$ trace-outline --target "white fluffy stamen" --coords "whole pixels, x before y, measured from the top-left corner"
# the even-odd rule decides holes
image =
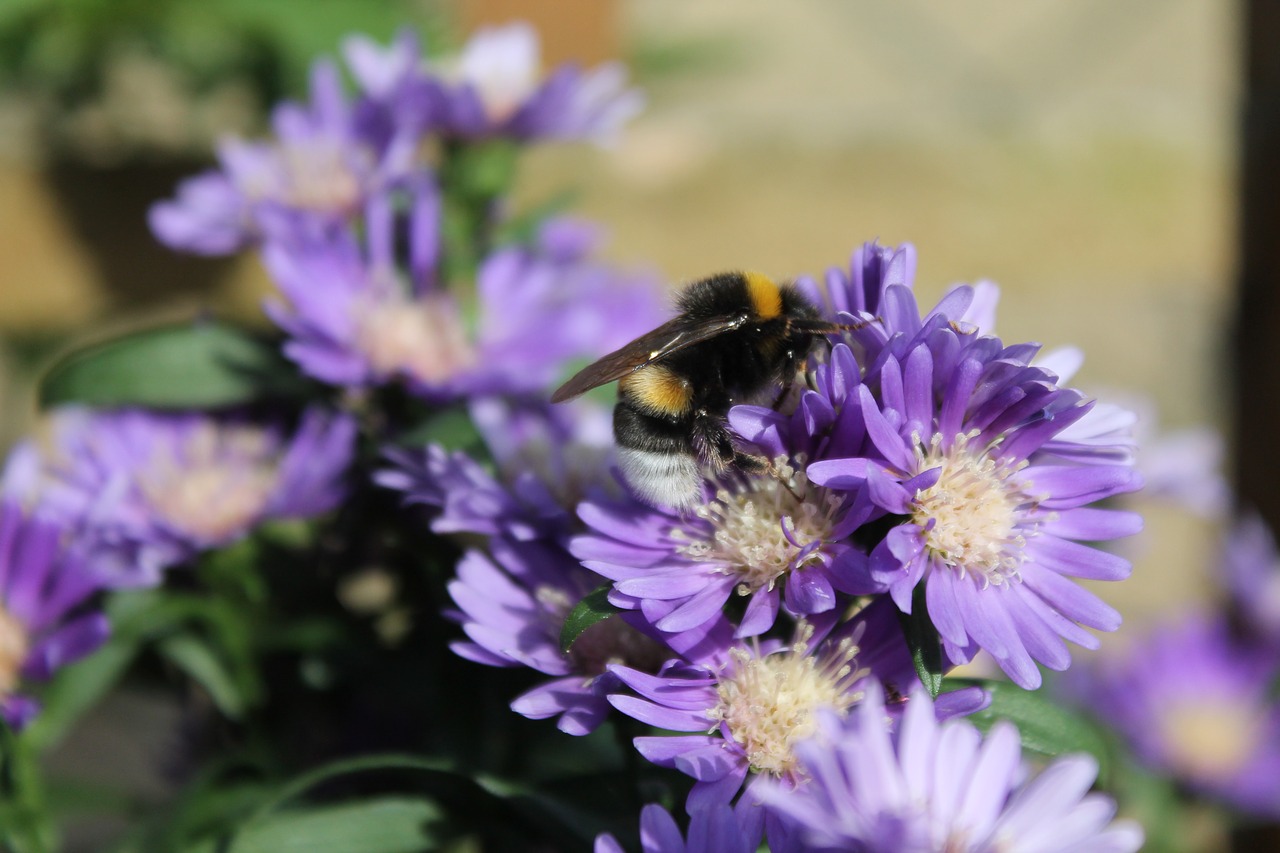
[[[774,461],[776,475],[763,475],[746,478],[741,484],[719,489],[714,500],[697,507],[694,514],[712,524],[711,538],[700,537],[678,546],[677,550],[697,561],[724,563],[721,571],[739,576],[738,592],[746,596],[763,587],[772,588],[794,565],[803,546],[828,539],[838,519],[842,498],[823,489],[811,486],[802,470],[803,459],[793,464],[784,456]],[[688,532],[678,528],[672,534],[677,540],[687,536]],[[801,561],[817,559],[820,552],[816,549]],[[787,532],[800,547],[787,539]]]

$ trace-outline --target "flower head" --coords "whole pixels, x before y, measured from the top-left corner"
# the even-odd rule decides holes
[[[754,793],[785,825],[780,849],[801,851],[839,849],[889,853],[904,851],[965,851],[1022,850],[1058,851],[1087,850],[1114,853],[1139,850],[1144,837],[1139,827],[1128,821],[1113,821],[1116,806],[1108,797],[1087,793],[1099,769],[1093,758],[1079,754],[1058,759],[1036,777],[1028,779],[1022,765],[1018,731],[1009,723],[1000,721],[984,739],[968,721],[954,719],[940,724],[925,693],[913,693],[900,720],[893,726],[878,687],[871,684],[861,705],[844,719],[825,711],[821,716],[819,734],[794,748],[805,782],[792,787],[765,781]]]
[[[621,688],[618,679],[608,670],[615,665],[626,665],[642,672],[654,672],[668,660],[684,654],[699,655],[728,641],[728,626],[711,627],[697,640],[685,634],[686,645],[672,648],[654,639],[656,632],[637,618],[612,617],[585,630],[567,652],[559,644],[564,621],[575,605],[593,589],[594,578],[560,547],[549,541],[516,542],[497,535],[489,540],[489,556],[474,550],[465,555],[448,590],[459,610],[454,615],[470,638],[451,645],[459,656],[490,666],[527,666],[551,677],[513,701],[511,709],[531,719],[558,718],[557,727],[570,734],[584,735],[598,727],[610,710],[607,695]]]
[[[20,729],[38,713],[40,703],[21,692],[22,682],[48,679],[54,671],[89,654],[104,642],[111,628],[104,614],[86,607],[87,600],[99,588],[85,551],[68,541],[69,529],[36,511],[24,511],[12,497],[0,498],[0,714],[8,725]]]
[[[150,212],[150,223],[157,237],[172,248],[210,255],[230,254],[271,234],[279,237],[318,228],[325,230],[337,228],[359,213],[371,195],[406,178],[412,165],[414,140],[402,133],[377,141],[363,134],[355,119],[355,111],[343,93],[337,67],[324,60],[313,65],[310,103],[283,103],[272,113],[274,140],[257,142],[228,138],[218,148],[219,168],[188,179],[179,186],[176,199],[157,203]]]
[[[289,336],[285,351],[308,375],[336,385],[365,386],[401,381],[417,394],[432,401],[448,401],[464,396],[540,391],[556,377],[567,358],[611,349],[656,322],[662,312],[660,288],[650,276],[623,274],[585,258],[593,240],[567,241],[563,232],[581,232],[578,226],[561,220],[543,225],[535,246],[503,248],[486,257],[478,273],[479,317],[472,335],[460,304],[440,280],[441,201],[435,185],[420,181],[409,194],[409,213],[399,214],[400,193],[378,195],[366,206],[363,240],[351,231],[312,234],[308,240],[271,241],[264,249],[266,263],[283,297],[267,304],[268,313]],[[407,232],[407,260],[396,250]]]
[[[1127,740],[1140,761],[1242,811],[1270,818],[1280,817],[1280,706],[1268,691],[1278,672],[1273,653],[1238,642],[1221,619],[1194,615],[1155,630],[1121,654],[1107,659],[1065,681],[1064,689]]]
[[[468,40],[455,62],[438,65],[426,80],[435,94],[438,119],[434,129],[447,138],[478,139],[501,137],[525,141],[545,139],[610,141],[620,127],[642,109],[644,99],[636,90],[626,88],[625,72],[619,64],[607,64],[586,72],[565,64],[542,79],[537,32],[527,24],[515,23],[500,27],[481,28]]]
[[[241,538],[264,519],[312,516],[332,508],[345,493],[343,480],[353,449],[355,430],[352,420],[310,409],[293,431],[240,417],[125,410],[110,412],[68,408],[54,413],[47,447],[27,444],[16,452],[31,459],[23,487],[9,486],[39,500],[51,515],[76,528],[79,536],[93,550],[107,585],[154,584],[163,568],[184,561],[203,549],[224,545]]]
[[[832,409],[862,420],[853,433],[865,442],[863,449],[810,463],[809,478],[868,506],[888,529],[868,556],[867,577],[887,590],[903,611],[911,612],[913,588],[923,580],[929,614],[953,659],[966,660],[978,647],[988,650],[1015,682],[1032,689],[1041,682],[1034,660],[1058,670],[1067,666],[1070,658],[1060,637],[1094,649],[1098,641],[1076,624],[1113,631],[1120,622],[1115,611],[1071,582],[1069,576],[1114,581],[1128,576],[1129,563],[1078,541],[1100,541],[1137,532],[1141,521],[1135,514],[1088,506],[1106,497],[1135,489],[1142,483],[1108,425],[1089,424],[1074,441],[1068,428],[1085,422],[1092,407],[1079,392],[1060,386],[1054,373],[1030,362],[1039,347],[1030,344],[1006,346],[997,338],[967,332],[955,318],[974,295],[961,286],[923,319],[898,321],[907,329],[891,336],[862,376],[847,368],[853,361],[836,346],[828,379],[816,384]],[[907,290],[890,285],[885,301],[915,304]]]

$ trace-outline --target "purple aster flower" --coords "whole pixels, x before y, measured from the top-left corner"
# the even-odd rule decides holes
[[[176,199],[155,204],[150,213],[151,229],[162,242],[175,249],[210,255],[230,254],[270,234],[279,236],[316,227],[330,230],[357,215],[371,195],[404,179],[413,164],[416,141],[409,133],[390,134],[377,141],[362,136],[342,87],[338,70],[331,62],[322,61],[313,65],[310,104],[284,103],[275,108],[272,118],[275,140],[258,142],[227,138],[218,148],[219,168],[188,179],[179,186]]]
[[[1221,618],[1194,615],[1156,630],[1118,655],[1102,660],[1096,668],[1076,673],[1064,682],[1063,689],[1126,739],[1141,763],[1245,812],[1272,818],[1280,817],[1280,708],[1271,692],[1278,671],[1273,653],[1237,642]]]
[[[480,313],[475,338],[468,336],[460,305],[438,280],[441,205],[436,187],[420,182],[413,190],[408,223],[408,266],[398,265],[396,199],[390,194],[377,195],[366,208],[364,242],[349,231],[314,235],[314,239],[270,242],[264,249],[266,263],[285,300],[268,302],[267,312],[290,336],[284,351],[309,375],[332,384],[361,386],[401,380],[424,398],[442,402],[466,395],[540,391],[558,376],[566,359],[613,349],[661,321],[663,303],[659,283],[647,275],[623,274],[583,257],[592,244],[579,226],[562,220],[544,225],[535,248],[512,247],[495,252],[482,263],[477,279]],[[577,246],[581,251],[564,251],[566,245]]]
[[[493,473],[462,451],[449,452],[435,444],[422,449],[392,448],[385,453],[392,466],[374,474],[378,484],[403,493],[407,504],[418,504],[441,509],[430,525],[438,533],[500,534],[521,541],[544,538],[563,543],[579,527],[572,509],[587,493],[604,493],[611,487],[612,428],[608,411],[585,400],[561,407],[496,398],[481,398],[470,401],[469,413],[498,469]]]
[[[791,787],[769,780],[756,788],[756,797],[787,826],[774,850],[787,851],[852,850],[880,853],[944,851],[958,853],[1018,850],[1064,853],[1087,850],[1099,853],[1128,853],[1139,849],[1144,839],[1140,827],[1129,821],[1114,821],[1115,803],[1108,797],[1088,792],[1098,773],[1095,760],[1085,754],[1059,758],[1031,779],[1022,764],[1019,734],[1011,724],[999,721],[985,738],[966,720],[950,720],[940,724],[923,690],[912,696],[900,721],[892,726],[878,687],[871,684],[861,705],[844,720],[829,712],[822,714],[816,736],[793,747],[805,782]]]
[[[610,142],[622,125],[640,111],[644,103],[641,93],[627,87],[624,67],[613,62],[585,72],[568,63],[559,67],[542,80],[537,32],[526,23],[514,23],[501,27],[481,28],[469,39],[457,60],[430,73],[430,83],[437,93],[439,115],[434,130],[447,137],[467,139],[508,138],[525,141],[548,139]]]
[[[866,560],[867,579],[887,590],[901,609],[910,613],[913,589],[923,580],[927,610],[952,660],[966,661],[978,647],[987,650],[1016,683],[1031,690],[1041,683],[1035,660],[1059,670],[1071,662],[1062,638],[1096,649],[1097,639],[1079,626],[1113,631],[1121,622],[1116,611],[1068,579],[1120,580],[1129,575],[1129,562],[1084,544],[1129,535],[1141,528],[1136,514],[1089,506],[1099,500],[1138,488],[1141,482],[1128,459],[1117,460],[1119,442],[1106,422],[1084,430],[1097,443],[1064,439],[1067,428],[1084,420],[1092,407],[1079,392],[1059,386],[1053,373],[1031,364],[1036,344],[1006,346],[997,338],[961,332],[956,321],[974,294],[960,286],[922,320],[914,311],[914,299],[904,287],[890,286],[884,291],[896,331],[863,376],[848,368],[854,362],[837,346],[827,378],[817,388],[834,411],[860,413],[865,447],[842,458],[819,459],[808,466],[809,479],[870,506],[890,527]],[[851,550],[843,559],[858,560],[861,553]]]
[[[18,692],[22,682],[47,680],[56,670],[91,653],[105,641],[110,627],[104,614],[83,606],[98,587],[83,550],[67,543],[67,529],[38,511],[26,512],[9,496],[0,500],[0,715],[10,727],[22,728],[39,712],[38,700]]]
[[[640,823],[640,839],[643,853],[755,853],[757,845],[750,830],[743,825],[733,809],[726,805],[715,806],[694,812],[691,816],[687,841],[671,815],[658,804],[649,804],[642,809]],[[624,853],[624,849],[612,835],[604,834],[596,838],[594,853]]]
[[[741,642],[712,648],[708,656],[668,664],[656,676],[616,664],[609,669],[639,696],[615,695],[609,699],[621,712],[664,730],[699,733],[685,736],[640,737],[634,741],[638,751],[657,765],[675,768],[697,780],[687,800],[689,812],[732,800],[749,776],[748,793],[759,779],[776,779],[791,787],[801,780],[793,747],[816,730],[816,713],[825,707],[842,716],[862,699],[866,685],[879,678],[891,681],[896,694],[919,680],[902,672],[905,643],[890,609],[873,606],[836,628],[832,617],[800,622],[790,647],[776,640]],[[980,690],[946,694],[939,705],[947,713],[971,713],[987,701]],[[859,660],[860,646],[870,652],[866,666]]]
[[[1243,632],[1249,640],[1265,646],[1275,652],[1280,652],[1280,556],[1277,552],[1275,540],[1265,522],[1257,514],[1249,513],[1235,522],[1233,528],[1225,538],[1220,561],[1222,579],[1229,593],[1232,610]]]
[[[9,489],[37,498],[52,516],[78,530],[77,536],[93,546],[94,564],[109,587],[155,584],[161,569],[188,559],[199,551],[238,540],[265,519],[311,516],[333,508],[345,493],[344,479],[353,449],[356,428],[352,419],[309,409],[293,431],[239,417],[162,413],[140,410],[101,411],[67,408],[53,414],[48,445],[27,444],[15,452],[34,464],[11,465],[11,472],[25,469],[24,484]]]
[[[534,720],[558,716],[557,727],[572,735],[585,735],[597,728],[609,711],[608,695],[621,689],[621,682],[606,669],[612,663],[626,663],[642,672],[654,672],[667,660],[684,655],[700,656],[728,642],[729,625],[708,625],[699,637],[688,631],[671,647],[653,639],[656,632],[631,613],[593,624],[579,636],[568,653],[560,649],[560,636],[565,620],[576,604],[591,591],[597,580],[560,547],[546,540],[518,542],[497,535],[489,541],[490,556],[477,551],[468,552],[459,563],[455,580],[449,583],[449,592],[459,610],[452,617],[461,622],[469,640],[452,643],[451,649],[464,658],[491,666],[527,666],[551,677],[513,701],[511,709]]]

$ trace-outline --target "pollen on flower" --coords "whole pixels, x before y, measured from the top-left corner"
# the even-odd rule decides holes
[[[672,538],[689,540],[677,547],[678,551],[697,561],[721,563],[721,572],[737,575],[740,581],[737,592],[745,595],[763,587],[772,588],[785,573],[821,556],[820,544],[831,539],[831,532],[837,523],[842,499],[824,489],[810,486],[800,459],[793,465],[785,456],[774,460],[775,474],[747,477],[732,485],[719,489],[714,499],[696,508],[695,514],[710,524],[709,535],[676,528]]]
[[[1170,703],[1162,709],[1157,721],[1163,743],[1168,744],[1169,758],[1176,771],[1190,778],[1205,780],[1225,780],[1233,778],[1253,755],[1262,737],[1264,725],[1255,708],[1244,702],[1223,700],[1215,697],[1187,696]]]
[[[438,383],[452,378],[474,363],[475,359],[453,306],[444,297],[427,295],[413,300],[388,289],[378,299],[367,302],[358,312],[356,338],[359,349],[364,353],[375,373],[384,376],[402,375],[425,382]]]
[[[933,486],[916,492],[912,520],[925,531],[926,546],[932,555],[962,574],[973,573],[982,585],[998,585],[1017,579],[1027,535],[1024,510],[1032,501],[1023,491],[1013,475],[1022,467],[991,457],[989,448],[972,448],[969,443],[974,434],[957,436],[945,449],[940,435],[934,435],[927,449],[917,440],[915,449],[918,472],[941,467],[940,477]]]
[[[281,151],[281,159],[285,174],[284,201],[294,207],[320,212],[341,213],[353,210],[360,201],[360,181],[347,159],[352,154],[350,146],[341,146],[331,140],[316,144],[284,146]]]
[[[0,698],[10,695],[18,685],[20,671],[28,653],[29,639],[25,628],[19,620],[0,607]]]
[[[162,447],[138,476],[139,488],[157,515],[181,533],[206,541],[221,541],[246,529],[262,512],[276,487],[278,472],[270,440],[263,430],[242,426],[223,426],[207,423],[198,426],[178,448]]]
[[[731,661],[718,683],[719,703],[710,716],[724,725],[733,741],[741,746],[750,765],[756,772],[785,777],[794,773],[797,763],[793,750],[794,745],[816,733],[816,712],[821,708],[832,708],[842,716],[862,698],[862,693],[853,689],[854,685],[868,674],[868,670],[855,668],[856,639],[847,637],[821,656],[810,655],[808,644],[814,631],[811,625],[801,622],[791,650],[764,656],[747,649],[738,648],[731,651]]]

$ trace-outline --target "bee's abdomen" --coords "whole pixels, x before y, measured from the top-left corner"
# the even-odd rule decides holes
[[[625,394],[619,399],[614,411],[614,426],[618,463],[624,478],[639,498],[649,504],[678,509],[688,509],[700,501],[702,493],[702,479],[691,442],[689,422],[685,419],[655,417],[640,410]]]

